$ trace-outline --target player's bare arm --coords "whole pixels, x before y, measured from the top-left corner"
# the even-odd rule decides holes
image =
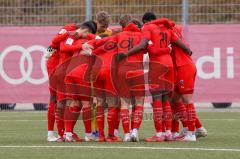
[[[188,47],[183,43],[181,39],[179,39],[175,41],[174,44],[175,44],[184,50],[184,52],[185,52],[189,55],[191,56],[192,54],[192,52],[189,47]]]

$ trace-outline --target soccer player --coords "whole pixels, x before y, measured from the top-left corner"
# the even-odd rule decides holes
[[[207,135],[207,132],[200,122],[200,121],[197,116],[194,105],[192,99],[193,94],[194,90],[195,79],[197,71],[196,67],[191,57],[179,47],[173,44],[173,48],[172,53],[174,63],[176,67],[176,90],[174,100],[174,107],[173,108],[175,112],[179,113],[179,115],[185,114],[187,114],[187,120],[182,121],[183,125],[183,131],[186,135],[181,139],[184,141],[196,141],[196,137],[195,134],[199,137],[203,137]],[[182,28],[181,26],[177,26],[172,22],[173,29],[174,33],[178,35],[184,42],[187,46],[188,45],[185,39],[183,38],[182,33]],[[185,117],[184,116],[180,116],[180,118],[184,119]],[[184,107],[184,105],[186,110],[185,111],[187,111],[187,113],[184,112]],[[195,127],[197,128],[196,133],[195,131]]]
[[[143,65],[142,60],[143,62],[143,52],[135,55],[128,58],[117,65],[111,65],[112,74],[110,74],[108,82],[113,82],[114,86],[117,87],[117,92],[121,99],[121,106],[120,117],[122,121],[124,132],[125,133],[123,141],[138,141],[138,130],[140,126],[142,119],[143,110],[144,90]],[[115,54],[119,52],[126,51],[132,47],[140,42],[141,38],[141,33],[139,27],[141,27],[138,21],[134,20],[133,23],[126,22],[127,26],[123,21],[119,21],[121,25],[122,23],[123,31],[110,38],[104,39],[97,42],[101,44],[105,44],[99,48],[103,50],[105,49],[110,50],[112,52],[106,51],[100,51],[106,53],[103,55]],[[131,101],[132,96],[135,100],[135,110],[133,114],[133,130],[130,135],[130,121],[129,108]],[[136,86],[137,83],[143,85],[140,89],[140,95],[135,93],[134,91],[131,91],[131,87]],[[94,48],[98,48],[93,51],[96,55],[97,50],[99,51],[98,45],[96,43],[95,45],[91,44]],[[111,112],[110,113],[111,109],[108,114],[116,114],[116,110]],[[111,56],[112,60],[107,60],[112,62],[116,61]],[[117,73],[114,77],[113,73],[117,71]],[[140,76],[137,80],[133,78]],[[111,125],[109,125],[109,130],[111,130]],[[129,81],[127,76],[132,79]],[[107,89],[107,91],[112,91],[111,89]],[[116,66],[117,70],[113,70]],[[121,83],[121,85],[118,84]]]
[[[101,11],[97,13],[95,18],[96,18],[97,27],[97,31],[96,35],[102,37],[107,37],[112,35],[112,30],[108,28],[110,23],[110,15],[108,13],[104,11]],[[93,107],[93,111],[92,126],[93,133],[97,138],[99,135],[98,128],[96,118],[96,108],[99,104],[99,106],[104,106],[106,103],[105,98],[104,96],[102,100],[102,98],[97,98],[97,102],[95,107]],[[97,67],[97,63],[92,67],[95,68]],[[98,123],[101,125],[102,125],[102,123]],[[104,116],[100,118],[102,119]],[[104,121],[105,120],[101,121],[104,122]],[[94,96],[94,91],[93,94]],[[92,82],[91,84],[93,84]],[[93,85],[92,86],[93,88]]]
[[[167,140],[172,140],[171,128],[172,116],[171,107],[169,101],[169,95],[173,89],[173,79],[174,73],[172,60],[170,54],[169,46],[171,43],[175,43],[185,50],[189,54],[191,53],[190,49],[185,45],[183,43],[171,30],[165,27],[165,26],[169,27],[168,20],[166,19],[161,19],[157,20],[158,24],[151,23],[152,20],[155,20],[155,17],[153,13],[145,13],[148,15],[144,15],[142,20],[147,23],[144,24],[143,31],[143,37],[139,45],[136,46],[129,50],[127,53],[119,55],[121,58],[129,56],[138,52],[141,50],[145,49],[149,42],[151,41],[152,45],[148,50],[150,60],[149,67],[149,75],[148,73],[150,91],[152,95],[153,101],[153,107],[154,123],[156,131],[156,135],[146,139],[146,141],[153,142],[159,142]],[[164,135],[162,132],[162,121],[167,129]],[[167,53],[161,49],[168,49]]]
[[[93,51],[98,52],[99,52],[97,56],[96,55],[96,60],[92,70],[92,76],[94,91],[94,95],[95,95],[97,99],[96,112],[96,117],[99,133],[99,137],[97,141],[101,142],[105,141],[110,142],[120,141],[122,140],[118,137],[114,135],[114,130],[116,126],[117,122],[118,112],[117,105],[118,107],[117,100],[117,93],[115,88],[113,84],[112,77],[111,77],[114,66],[113,65],[112,60],[116,52],[116,48],[115,45],[112,49],[111,44],[109,49],[107,45],[105,45],[106,47],[102,46],[105,42],[107,42],[110,37],[108,38],[104,38],[101,40],[95,40],[91,41],[86,45],[91,45],[91,46],[96,48],[100,46],[102,47],[95,50]],[[104,102],[106,98],[106,102],[108,105],[108,113],[107,117],[108,127],[108,135],[105,139],[104,128]]]
[[[53,142],[51,141],[56,141],[57,139],[54,135],[54,131],[55,115],[54,108],[55,110],[56,98],[56,92],[53,90],[49,88],[50,94],[50,98],[48,108],[48,112],[47,116],[48,120],[48,134],[47,141]],[[48,48],[48,52],[50,56],[47,61],[47,66],[48,76],[51,76],[51,74],[54,70],[58,64],[59,60],[59,50],[54,50],[51,46]]]
[[[48,49],[47,69],[49,77],[50,79],[50,77],[55,70],[59,63],[60,55],[60,42],[64,40],[67,37],[68,33],[67,31],[72,31],[79,27],[78,25],[74,24],[67,24],[61,29],[57,35],[53,38],[51,46]],[[56,98],[56,90],[49,87],[50,93],[50,99],[48,107],[48,115],[47,113],[48,121],[48,136],[47,140],[50,141],[56,141],[57,139],[54,135],[54,131],[55,115],[55,111],[54,111],[56,103],[57,103]]]
[[[82,47],[82,44],[96,37],[91,34],[87,34],[90,33],[96,34],[96,25],[94,21],[89,21],[82,24],[77,32],[77,36],[70,36],[61,47],[62,51],[70,53],[73,52],[74,54],[71,59],[66,72],[65,82],[67,85],[66,90],[69,95],[66,97],[68,98],[67,103],[64,114],[65,130],[65,141],[71,142],[72,141],[82,141],[74,137],[73,129],[76,122],[77,121],[81,110],[83,117],[83,121],[85,128],[85,136],[84,141],[90,141],[94,140],[91,131],[91,100],[90,72],[91,66],[93,64],[93,60],[91,57],[87,57],[79,55],[79,53]],[[75,88],[78,83],[80,87]],[[82,36],[84,35],[92,35],[90,36]],[[85,79],[88,77],[89,81]],[[69,84],[71,85],[69,90]],[[86,66],[87,63],[87,68]]]
[[[76,104],[70,100],[66,99],[70,97],[68,96],[67,95],[67,88],[65,84],[64,83],[64,78],[66,75],[69,63],[69,62],[75,51],[76,51],[80,50],[81,46],[81,41],[79,41],[80,37],[79,34],[83,34],[85,32],[96,32],[96,25],[93,21],[89,21],[80,25],[80,28],[75,32],[69,32],[65,34],[68,34],[65,40],[60,43],[60,59],[58,68],[54,73],[51,80],[51,86],[57,89],[57,98],[56,117],[58,128],[59,137],[59,141],[61,141],[65,139],[63,138],[64,132],[64,125],[66,126],[65,128],[68,135],[66,140],[69,141],[73,139],[77,141],[81,141],[80,140],[74,132],[73,134],[73,128],[77,120],[79,111],[79,105]],[[74,119],[64,120],[65,124],[63,123],[63,119],[66,118],[66,119],[70,118],[70,117]],[[91,122],[86,122],[90,127],[90,131],[91,129]],[[89,108],[85,108],[82,110],[89,110]],[[74,111],[75,113],[70,112],[70,109]],[[87,39],[83,41],[86,43]],[[67,107],[65,106],[68,105]]]
[[[143,111],[144,98],[145,92],[143,64],[143,52],[142,50],[137,54],[133,55],[123,60],[118,63],[117,81],[118,85],[118,93],[121,99],[121,103],[120,118],[121,118],[124,132],[124,136],[123,140],[124,142],[135,141],[139,141],[138,132],[142,121]],[[140,43],[142,37],[141,30],[141,24],[138,20],[134,19],[130,21],[125,25],[122,25],[123,29],[123,32],[117,34],[116,38],[118,45],[118,52],[125,52]],[[132,101],[134,101],[133,105],[132,114],[132,118],[130,121],[129,107],[130,107]],[[131,120],[131,128],[130,126],[130,122]]]

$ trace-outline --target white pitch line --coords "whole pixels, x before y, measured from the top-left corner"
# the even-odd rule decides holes
[[[44,122],[48,120],[36,120],[22,119],[16,120],[18,119],[14,120],[16,119],[12,120],[4,120],[6,119],[2,120],[0,119],[1,122]],[[201,119],[201,120],[216,121],[236,121],[240,120],[240,119]],[[151,120],[142,120],[145,121],[153,121]]]
[[[116,146],[43,146],[37,145],[29,146],[20,145],[16,146],[0,146],[0,148],[79,148],[96,149],[136,149],[153,150],[184,150],[201,151],[216,151],[233,152],[240,152],[240,149],[226,149],[208,148],[184,148],[166,147],[134,147]]]
[[[18,119],[20,120],[0,120],[0,122],[45,122],[48,120],[24,120]]]

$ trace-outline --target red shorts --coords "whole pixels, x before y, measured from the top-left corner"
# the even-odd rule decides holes
[[[117,96],[117,92],[114,86],[115,81],[114,78],[116,76],[112,75],[111,70],[106,68],[107,69],[100,68],[102,69],[98,72],[94,72],[93,75],[95,80],[93,80],[94,95],[97,97],[115,96]]]
[[[83,101],[90,101],[91,99],[91,90],[90,73],[88,67],[90,65],[86,64],[81,64],[83,65],[80,65],[67,74],[64,80],[64,82],[66,85],[66,94],[67,98],[76,99]]]
[[[158,63],[159,62],[151,62],[149,65],[149,72],[148,76],[149,84],[149,88],[151,92],[166,91],[173,91],[174,87],[174,67]]]
[[[90,57],[85,56],[81,55],[82,56],[74,56],[70,59],[66,60],[61,64],[58,67],[54,73],[53,80],[50,81],[57,83],[55,85],[55,87],[58,95],[57,99],[59,100],[68,99],[74,99],[78,100],[87,101],[91,100],[91,89],[90,76],[90,72],[92,64],[92,58]]]
[[[176,92],[178,92],[180,94],[193,94],[194,90],[195,81],[197,70],[195,65],[193,64],[189,64],[181,66],[180,66],[176,68],[177,73],[176,82]]]
[[[141,65],[131,64],[127,64],[129,65],[119,66],[117,76],[117,87],[118,95],[121,97],[125,98],[129,98],[138,96],[142,97],[145,96],[145,86],[144,75],[143,66]]]

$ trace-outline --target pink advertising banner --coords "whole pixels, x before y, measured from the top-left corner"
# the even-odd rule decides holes
[[[49,46],[51,39],[59,29],[59,27],[53,26],[51,27],[1,27],[0,30],[0,89],[0,103],[32,103],[40,102],[47,103],[49,98],[48,83],[48,77],[45,65],[46,61],[44,55],[48,46]],[[193,57],[197,67],[198,71],[195,90],[195,101],[200,102],[240,102],[240,29],[240,25],[191,25],[184,28],[185,36],[190,44],[194,53]]]

